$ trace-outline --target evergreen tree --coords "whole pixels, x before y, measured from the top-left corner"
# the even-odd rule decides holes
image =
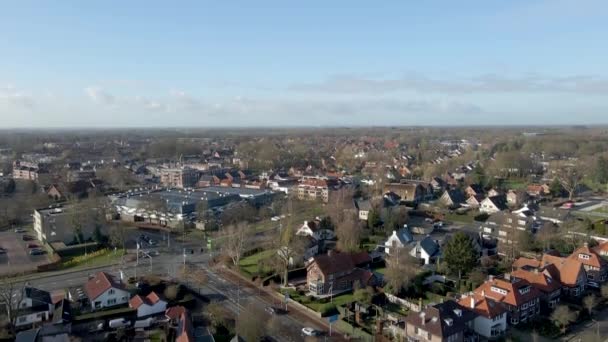
[[[595,169],[594,171],[595,181],[601,184],[605,184],[608,183],[608,161],[605,157],[601,156],[597,159]]]
[[[459,279],[461,278],[462,274],[468,272],[474,268],[478,258],[477,252],[473,246],[471,238],[462,232],[458,232],[447,243],[443,253],[443,259],[447,266],[448,270],[452,273],[458,273]]]

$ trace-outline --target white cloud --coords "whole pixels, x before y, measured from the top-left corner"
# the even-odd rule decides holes
[[[432,78],[417,74],[408,74],[400,78],[384,79],[374,79],[348,75],[334,76],[320,83],[295,84],[289,87],[290,90],[307,92],[356,93],[381,94],[402,91],[412,91],[422,93],[464,94],[471,93],[567,93],[603,95],[608,93],[608,78],[586,75],[562,76],[547,76],[536,74],[530,74],[517,77],[509,77],[491,74],[453,80]]]
[[[33,96],[22,91],[17,89],[14,85],[9,84],[4,86],[0,87],[0,101],[6,102],[12,105],[14,105],[29,109],[33,109],[35,100],[34,102]]]
[[[109,105],[115,103],[115,97],[101,88],[96,86],[89,86],[84,89],[85,93],[93,102],[105,105]]]

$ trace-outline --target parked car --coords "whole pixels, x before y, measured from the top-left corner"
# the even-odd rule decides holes
[[[0,247],[0,254],[5,254],[6,252],[6,250],[5,249]]]
[[[23,241],[31,241],[35,239],[34,237],[27,235],[23,235],[22,238]]]
[[[194,254],[194,250],[190,248],[186,248],[185,250],[184,248],[184,253],[187,254]]]
[[[27,248],[31,248],[30,249],[34,248],[38,249],[40,246],[34,243],[28,243],[27,246]]]
[[[118,328],[122,328],[127,327],[131,325],[131,322],[128,320],[124,318],[117,318],[119,319],[114,319],[109,321],[108,326],[115,329]]]
[[[280,220],[281,218],[279,216],[275,216],[271,218],[271,221],[275,221],[275,222]]]
[[[313,328],[309,327],[306,327],[301,330],[303,336],[319,336],[320,334],[321,333]]]
[[[269,307],[271,306],[265,308],[265,311],[270,314],[273,315],[277,314],[277,310],[273,307]]]
[[[156,250],[151,250],[153,251],[149,251],[148,254],[152,257],[159,256],[160,254],[160,252]]]
[[[35,248],[33,250],[32,248],[29,252],[30,255],[42,255],[46,253],[47,252],[41,249]]]
[[[15,233],[24,233],[27,231],[23,228],[16,228],[15,231]]]

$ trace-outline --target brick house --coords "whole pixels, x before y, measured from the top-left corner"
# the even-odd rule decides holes
[[[310,294],[317,297],[322,297],[352,291],[355,283],[359,283],[362,286],[375,285],[377,281],[375,275],[370,271],[357,266],[369,262],[370,258],[367,253],[352,254],[329,251],[327,254],[315,256],[309,260],[306,267],[307,271],[307,284]]]
[[[505,274],[504,278],[499,278],[491,277],[474,290],[474,294],[488,298],[503,305],[507,311],[508,321],[511,325],[516,325],[520,322],[525,322],[537,316],[540,312],[540,301],[541,295],[540,291],[526,280]]]
[[[442,303],[427,307],[419,313],[408,315],[405,320],[405,331],[408,341],[457,342],[469,341],[468,337],[472,328],[473,321],[476,315],[472,311],[464,310],[455,302],[450,300]]]

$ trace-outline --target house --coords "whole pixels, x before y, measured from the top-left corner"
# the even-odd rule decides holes
[[[528,200],[528,196],[526,192],[514,190],[509,190],[506,195],[508,205],[513,206],[518,206],[522,204]]]
[[[538,268],[532,270],[520,269],[511,272],[511,276],[528,281],[531,285],[539,290],[541,294],[541,309],[545,309],[545,312],[549,312],[549,310],[555,308],[560,301],[561,293],[561,285],[558,279],[554,278],[550,271],[546,269],[541,272]]]
[[[504,193],[500,190],[495,188],[491,188],[487,193],[487,197],[492,197],[504,195]]]
[[[479,208],[480,212],[488,214],[492,214],[500,211],[507,210],[508,208],[506,196],[502,195],[497,195],[499,196],[488,197],[483,200],[480,204]]]
[[[474,195],[469,197],[468,197],[466,201],[466,204],[472,208],[480,208],[482,202],[484,198],[483,195]]]
[[[571,260],[577,260],[582,264],[586,272],[587,278],[587,285],[598,289],[602,284],[606,282],[608,274],[608,262],[604,259],[596,252],[585,243],[584,246],[580,247],[572,252],[567,258]]]
[[[418,314],[410,314],[405,319],[405,329],[408,341],[424,341],[461,342],[466,341],[471,329],[475,315],[472,311],[464,310],[455,301],[449,300],[446,302],[427,307]]]
[[[410,255],[418,259],[423,260],[425,265],[433,264],[438,256],[439,256],[440,250],[438,242],[434,240],[429,236],[426,237],[416,243],[414,247],[410,250]]]
[[[533,217],[518,214],[514,212],[502,211],[490,215],[486,221],[481,225],[482,235],[485,239],[493,239],[502,243],[499,245],[498,254],[505,256],[513,256],[515,245],[518,241],[517,236],[520,232],[533,232],[534,222]]]
[[[466,199],[464,195],[461,190],[457,189],[452,189],[454,190],[446,190],[443,194],[439,199],[440,203],[447,207],[453,208],[458,207],[466,202]]]
[[[98,272],[95,276],[86,282],[84,286],[84,290],[89,300],[92,310],[96,310],[117,305],[126,304],[129,300],[129,293],[122,282],[118,281],[112,276],[104,272]]]
[[[155,292],[151,292],[151,293],[144,297],[139,295],[136,295],[129,300],[129,307],[137,310],[137,317],[141,318],[165,312],[167,306],[167,302],[161,299]]]
[[[69,342],[73,341],[71,334],[71,325],[53,325],[47,324],[39,327],[28,330],[22,331],[17,334],[15,338],[15,342]]]
[[[426,193],[425,189],[419,184],[415,183],[389,183],[384,185],[383,189],[383,193],[387,193],[392,192],[400,197],[401,201],[413,203],[418,203],[424,200]]]
[[[445,181],[442,179],[438,177],[434,177],[431,181],[430,183],[432,188],[435,193],[438,193],[446,189],[447,185]]]
[[[370,285],[374,285],[377,281],[376,277],[371,271],[357,267],[357,264],[361,264],[364,261],[361,255],[335,252],[330,250],[327,254],[317,255],[309,260],[306,267],[307,271],[307,284],[310,294],[316,297],[324,297],[334,295],[345,292],[351,291],[356,283],[364,287]]]
[[[355,201],[355,205],[358,211],[358,216],[360,220],[367,221],[369,213],[372,209],[371,202],[367,200],[360,199]]]
[[[319,242],[314,237],[306,235],[296,235],[295,239],[298,239],[302,241],[295,241],[300,247],[296,250],[302,253],[302,258],[294,261],[293,256],[299,253],[293,253],[292,247],[284,246],[277,250],[277,254],[282,257],[281,258],[285,259],[289,256],[289,262],[290,266],[296,265],[306,261],[315,256],[319,254],[320,249]]]
[[[389,238],[384,242],[385,248],[385,253],[390,255],[391,251],[391,248],[403,248],[408,244],[413,241],[413,237],[408,228],[405,227],[398,230],[394,230]]]
[[[193,329],[192,322],[188,310],[182,306],[175,306],[170,308],[165,311],[165,316],[170,320],[171,326],[175,332],[175,342],[194,342]]]
[[[301,236],[310,236],[318,241],[325,240],[330,240],[334,238],[335,234],[333,230],[323,228],[322,229],[320,225],[321,221],[317,219],[311,221],[304,221],[304,224],[296,231],[296,235]]]
[[[465,188],[464,192],[467,198],[469,197],[476,196],[482,196],[484,195],[484,191],[482,186],[478,184],[471,184]]]
[[[488,298],[503,305],[507,311],[508,321],[511,325],[516,325],[520,322],[525,322],[537,316],[540,312],[540,300],[541,294],[539,290],[531,285],[528,281],[505,274],[504,278],[491,277],[472,292],[476,295]]]
[[[471,311],[476,314],[473,323],[473,330],[478,334],[488,339],[496,339],[504,335],[507,329],[507,309],[501,304],[490,298],[473,293],[461,297],[461,298],[458,302],[463,309]]]
[[[36,324],[50,320],[54,310],[54,305],[52,301],[50,293],[46,291],[27,286],[23,288],[22,297],[15,315],[16,318],[15,323],[16,328],[20,329],[22,328],[31,327]]]
[[[526,193],[531,196],[535,197],[539,197],[549,195],[550,193],[550,189],[549,185],[545,184],[529,184],[526,189]]]
[[[553,255],[549,253],[544,253],[541,260],[520,257],[514,261],[512,267],[515,269],[521,269],[529,271],[543,272],[547,271],[553,279],[558,281],[561,285],[561,294],[567,296],[576,298],[582,296],[586,288],[587,278],[583,265],[578,260],[574,260],[561,257],[557,255]]]
[[[604,241],[592,249],[596,252],[596,253],[603,257],[608,257],[608,241]]]

